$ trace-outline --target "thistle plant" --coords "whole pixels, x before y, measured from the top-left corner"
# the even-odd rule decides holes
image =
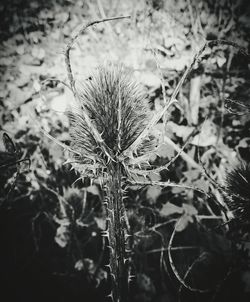
[[[195,56],[191,64],[185,71],[169,100],[166,99],[164,83],[162,79],[162,88],[165,105],[162,111],[152,115],[147,105],[145,96],[141,88],[133,79],[132,72],[119,63],[108,62],[96,69],[93,73],[80,87],[76,87],[70,60],[70,50],[79,36],[89,27],[99,23],[129,17],[115,17],[91,22],[82,28],[67,44],[65,52],[65,59],[70,87],[77,103],[76,107],[69,113],[71,146],[62,146],[69,151],[69,161],[73,168],[79,172],[81,178],[87,177],[98,179],[104,192],[103,206],[106,210],[106,229],[101,233],[105,239],[110,259],[109,263],[106,267],[112,282],[112,290],[109,296],[115,301],[123,302],[127,301],[130,281],[132,280],[130,261],[130,230],[124,203],[126,196],[126,189],[128,185],[152,185],[156,184],[164,187],[179,186],[204,192],[193,187],[176,184],[170,182],[136,181],[136,175],[142,175],[146,177],[152,172],[157,173],[165,169],[179,156],[184,154],[184,145],[170,162],[163,166],[154,168],[150,164],[149,155],[156,152],[161,140],[152,135],[152,129],[166,113],[171,105],[175,103],[179,91],[190,72],[199,61],[206,48],[222,44],[229,45],[239,48],[236,43],[225,41],[207,41]],[[175,273],[174,265],[172,265],[173,272]]]
[[[79,92],[79,108],[69,114],[71,125],[70,129],[71,143],[71,149],[78,153],[73,155],[72,164],[75,169],[79,171],[82,176],[94,177],[99,179],[103,184],[105,195],[104,205],[106,209],[107,224],[103,236],[107,238],[107,246],[110,250],[110,262],[109,269],[115,285],[114,298],[118,301],[123,301],[122,297],[126,297],[127,293],[126,270],[128,270],[128,260],[125,249],[127,239],[129,235],[129,228],[126,217],[123,201],[126,181],[124,180],[130,175],[126,165],[127,158],[121,160],[119,157],[132,143],[140,133],[141,127],[146,125],[149,119],[149,108],[145,105],[144,96],[142,92],[136,84],[131,80],[131,76],[124,66],[110,63],[100,67],[81,88]],[[138,154],[151,151],[153,147],[153,142],[144,140],[138,148]],[[91,128],[88,124],[87,120],[84,118],[83,111],[91,118]],[[101,140],[98,141],[94,133],[101,133]]]

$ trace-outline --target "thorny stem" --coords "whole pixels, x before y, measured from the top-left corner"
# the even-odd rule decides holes
[[[122,174],[121,167],[120,163],[115,163],[111,162],[109,166],[109,179],[107,183],[106,192],[106,205],[107,221],[106,234],[108,238],[109,244],[108,246],[110,251],[110,267],[112,282],[112,297],[114,301],[121,302],[126,302],[128,297],[128,271],[125,246],[126,248],[126,237],[125,239],[126,226],[125,209],[123,201],[122,178]]]
[[[103,233],[103,237],[107,239],[110,256],[110,265],[108,265],[112,282],[112,290],[109,296],[116,302],[126,302],[128,297],[128,293],[129,271],[127,267],[127,261],[125,253],[126,240],[125,233],[126,223],[125,214],[125,210],[123,202],[122,179],[122,166],[117,157],[106,144],[101,135],[93,124],[84,105],[80,100],[75,85],[70,60],[70,51],[77,38],[89,27],[99,23],[118,19],[129,18],[129,16],[121,17],[108,18],[91,22],[84,26],[77,34],[72,37],[66,47],[65,54],[65,60],[69,80],[72,91],[80,107],[82,115],[96,142],[107,157],[107,171],[108,179],[106,189],[106,197],[105,202],[107,218],[106,223],[106,229]],[[121,105],[121,101],[119,98],[118,113],[118,153],[120,148]]]
[[[212,47],[218,45],[225,45],[232,46],[238,49],[244,55],[249,57],[249,55],[246,50],[241,47],[236,43],[230,41],[222,40],[210,40],[212,41],[207,41],[194,57],[193,61],[190,65],[185,71],[180,80],[175,88],[173,93],[163,109],[163,110],[153,116],[153,117],[149,122],[148,124],[133,143],[122,153],[121,158],[128,156],[132,157],[133,153],[140,144],[144,138],[148,135],[151,130],[156,124],[164,115],[172,104],[176,102],[176,98],[179,92],[179,91],[187,77],[190,73],[194,67],[197,62],[198,64],[204,52],[208,47]]]
[[[142,169],[130,169],[131,172],[141,175],[145,175],[147,173],[158,173],[162,171],[163,170],[168,170],[168,167],[180,156],[182,156],[186,161],[188,163],[193,167],[198,169],[202,171],[202,170],[199,164],[194,161],[188,154],[184,152],[185,147],[187,146],[191,137],[198,132],[195,128],[190,135],[189,135],[184,144],[181,148],[178,146],[170,139],[166,136],[164,138],[165,141],[174,148],[177,152],[175,156],[171,158],[169,162],[159,167],[146,170]],[[134,159],[133,163],[136,164],[136,162],[141,162],[139,161],[141,157]]]
[[[129,184],[137,186],[138,185],[142,186],[151,185],[156,185],[164,187],[177,187],[185,189],[191,189],[200,192],[209,196],[206,192],[200,189],[195,187],[182,184],[173,183],[169,181],[165,182],[155,181],[135,181],[129,180]]]

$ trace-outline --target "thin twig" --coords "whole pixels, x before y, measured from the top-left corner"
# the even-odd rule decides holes
[[[177,222],[172,233],[169,241],[168,252],[168,257],[171,268],[174,274],[183,287],[184,287],[193,292],[206,293],[212,291],[209,289],[202,289],[194,288],[187,284],[185,280],[185,277],[183,278],[180,276],[174,264],[171,252],[172,251],[172,247],[173,241],[177,228],[181,222],[182,220],[182,216]]]
[[[200,254],[198,258],[193,261],[193,262],[188,268],[183,278],[184,281],[188,276],[197,262],[201,260],[201,259],[208,253],[204,252]],[[178,295],[178,300],[179,302],[181,301],[180,299],[180,295],[183,287],[182,283],[180,287],[179,286]],[[173,247],[172,250],[174,249]]]
[[[173,247],[172,246],[171,251],[187,250],[200,249],[200,247],[198,246],[181,246],[177,247]],[[164,251],[168,251],[168,248],[157,248],[159,249],[154,249],[144,252],[147,254],[156,253]]]

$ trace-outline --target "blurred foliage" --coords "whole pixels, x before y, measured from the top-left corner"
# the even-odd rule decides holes
[[[109,277],[104,267],[108,262],[108,255],[101,236],[105,223],[101,189],[97,180],[79,179],[80,175],[70,169],[70,164],[65,164],[68,155],[58,145],[43,134],[41,127],[63,143],[67,144],[69,123],[65,113],[73,103],[73,97],[63,82],[67,82],[63,50],[72,33],[88,21],[118,15],[131,15],[131,20],[107,23],[91,28],[81,37],[72,52],[72,62],[74,74],[79,84],[88,77],[90,71],[105,60],[119,61],[135,71],[136,78],[144,85],[152,113],[162,110],[164,105],[158,63],[165,83],[166,94],[169,98],[183,71],[206,39],[230,39],[249,50],[250,11],[246,1],[147,0],[133,1],[110,1],[106,0],[74,1],[67,0],[47,1],[5,0],[0,5],[1,29],[0,88],[0,127],[2,139],[0,143],[0,236],[1,242],[0,257],[2,296],[6,293],[9,301],[77,301],[89,297],[89,301],[104,301],[105,294],[109,294]],[[151,180],[172,181],[184,185],[192,185],[209,193],[209,198],[197,191],[177,187],[163,188],[156,186],[128,189],[126,203],[127,212],[133,236],[133,262],[136,278],[131,284],[131,301],[186,301],[249,301],[250,290],[249,265],[249,234],[232,223],[224,225],[225,217],[218,205],[224,198],[216,186],[181,156],[167,170],[163,170],[159,176],[152,175]],[[200,65],[195,68],[180,91],[177,104],[168,111],[166,126],[161,120],[153,130],[157,133],[163,133],[178,146],[182,146],[193,130],[202,125],[199,134],[195,135],[185,149],[186,154],[198,163],[199,159],[216,183],[223,184],[226,172],[234,161],[250,159],[250,65],[248,59],[231,47],[218,46],[207,50]],[[177,153],[172,144],[164,143],[151,158],[151,164],[159,166],[169,161]],[[177,280],[168,258],[168,245],[174,230],[175,235],[171,246],[173,262],[178,273],[184,281],[184,285]],[[156,51],[157,63],[151,51]],[[196,290],[187,290],[185,284]],[[180,225],[175,229],[177,220]]]

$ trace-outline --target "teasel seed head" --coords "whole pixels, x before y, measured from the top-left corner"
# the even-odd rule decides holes
[[[71,149],[80,155],[73,155],[76,162],[74,167],[82,173],[96,175],[104,174],[108,159],[99,142],[96,140],[92,130],[83,115],[83,109],[88,116],[93,126],[100,134],[108,154],[112,154],[116,159],[125,150],[130,146],[146,126],[151,114],[141,87],[133,80],[132,73],[121,64],[107,63],[98,68],[78,89],[78,107],[69,113],[70,123]],[[152,136],[142,142],[137,151],[137,155],[141,155],[151,150],[155,143]]]

